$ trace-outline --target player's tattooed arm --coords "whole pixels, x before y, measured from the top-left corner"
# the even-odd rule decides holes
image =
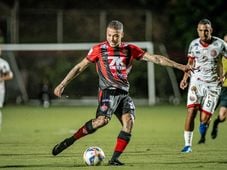
[[[150,54],[146,52],[143,57],[143,60],[152,62],[156,64],[162,65],[163,66],[167,66],[171,67],[176,68],[185,72],[190,72],[188,71],[192,70],[192,67],[188,65],[185,65],[177,63],[175,61],[168,59],[168,58],[161,55],[156,55]]]

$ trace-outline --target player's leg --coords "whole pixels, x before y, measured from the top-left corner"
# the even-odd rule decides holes
[[[219,113],[217,117],[214,121],[212,129],[211,134],[212,139],[215,139],[217,137],[218,131],[218,125],[226,120],[227,112],[227,87],[222,87],[222,89],[221,94],[219,99],[220,101],[220,106]]]
[[[1,131],[3,117],[1,109],[2,109],[4,102],[5,94],[4,90],[1,89],[0,92],[0,129]]]
[[[221,86],[211,85],[207,86],[209,87],[204,88],[204,90],[205,92],[203,105],[201,110],[202,110],[200,117],[200,123],[199,130],[201,137],[199,141],[198,140],[198,144],[204,144],[206,139],[205,137],[210,123],[211,117],[213,114],[217,105],[219,97],[221,90]]]
[[[117,113],[120,113],[118,109],[116,115],[122,125],[122,128],[118,135],[117,140],[115,146],[114,152],[109,162],[109,165],[120,166],[118,165],[123,165],[125,164],[121,162],[120,163],[119,158],[124,151],[130,141],[131,137],[131,132],[133,127],[135,115],[134,116],[135,108],[135,107],[131,98],[128,95],[123,101],[123,110],[121,109],[121,113],[123,112],[123,114],[119,114]],[[121,105],[122,104],[120,104],[118,108],[120,108],[121,108]]]
[[[225,107],[221,106],[219,111],[219,115],[217,117],[214,121],[212,129],[211,134],[212,139],[215,139],[217,137],[218,133],[218,127],[219,123],[221,123],[225,121],[226,120],[227,112],[227,107]]]
[[[198,140],[198,144],[204,144],[206,140],[205,135],[206,137],[206,133],[208,129],[210,121],[212,114],[204,111],[201,111],[200,118],[200,122],[199,131],[201,136],[199,142]]]
[[[67,138],[55,146],[52,151],[52,154],[56,156],[57,155],[70,146],[77,140],[78,140],[83,137],[89,134],[91,134],[95,132],[98,129],[104,126],[109,123],[109,118],[105,116],[99,116],[95,119],[89,120],[89,121],[85,123],[82,127],[78,129],[76,133],[74,133],[71,137]]]
[[[0,107],[0,131],[2,127],[2,118],[3,120],[2,116],[2,112]]]
[[[114,152],[110,161],[109,162],[110,165],[124,165],[124,163],[120,162],[119,159],[120,156],[124,151],[130,141],[131,137],[131,132],[133,125],[134,119],[130,113],[125,113],[127,114],[123,114],[122,117],[123,126],[117,138],[117,140],[115,146]]]
[[[100,93],[99,106],[98,106],[95,119],[92,119],[85,123],[83,126],[78,129],[76,133],[72,136],[68,138],[67,138],[58,144],[53,148],[52,153],[53,155],[57,155],[70,146],[77,140],[89,134],[91,134],[95,132],[98,129],[106,125],[109,121],[111,117],[111,112],[112,108],[110,106],[110,96],[109,94],[105,92],[106,93]]]
[[[184,126],[184,144],[185,142],[183,149],[180,151],[184,153],[192,152],[191,146],[192,146],[193,133],[195,124],[194,122],[198,111],[200,109],[201,103],[201,97],[200,93],[201,85],[197,83],[199,82],[197,81],[193,81],[191,80],[188,88],[187,101],[187,113]]]
[[[181,152],[186,153],[190,152],[193,150],[191,149],[193,136],[194,126],[195,123],[194,123],[196,115],[198,110],[197,107],[190,107],[192,108],[188,108],[186,117],[185,121],[184,134],[184,139],[185,143],[184,147],[181,151]]]
[[[221,86],[213,85],[211,84],[210,86],[208,83],[204,89],[204,101],[201,109],[200,122],[199,130],[201,137],[199,141],[198,140],[198,144],[202,144],[205,143],[206,139],[206,133],[208,129],[210,123],[211,117],[212,116],[214,112],[216,107],[217,107],[219,97],[221,90]]]

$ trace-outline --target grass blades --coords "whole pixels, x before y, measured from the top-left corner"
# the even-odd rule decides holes
[[[88,120],[95,116],[96,107],[63,107],[57,106],[46,109],[41,107],[23,106],[7,106],[2,110],[3,116],[3,120],[0,135],[0,169],[80,169],[91,169],[95,170],[110,169],[136,170],[140,169],[147,170],[153,169],[157,170],[186,169],[226,169],[227,163],[227,149],[226,145],[227,137],[227,122],[220,125],[218,137],[214,141],[210,136],[212,124],[208,130],[206,144],[198,145],[199,135],[198,129],[199,121],[199,115],[196,117],[192,153],[185,154],[179,153],[184,144],[183,137],[183,130],[186,111],[185,106],[161,105],[162,106],[142,107],[137,107],[136,114],[136,118],[131,141],[120,160],[126,164],[124,167],[111,167],[106,165],[112,154],[116,139],[121,127],[114,115],[110,123],[105,127],[100,129],[94,134],[82,138],[69,148],[57,156],[52,156],[51,151],[54,145],[71,135]],[[105,151],[106,158],[103,165],[95,167],[87,167],[83,161],[83,153],[86,148],[95,145],[100,147]],[[213,119],[217,114],[216,112]]]

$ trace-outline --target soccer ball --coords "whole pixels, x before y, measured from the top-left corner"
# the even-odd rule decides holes
[[[105,155],[102,149],[96,146],[93,146],[88,148],[84,151],[83,158],[85,162],[87,164],[85,165],[92,166],[100,165],[103,161],[105,157]]]

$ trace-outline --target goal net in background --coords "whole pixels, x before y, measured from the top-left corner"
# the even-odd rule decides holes
[[[61,98],[63,99],[58,99],[52,95],[54,88],[64,77],[73,66],[86,56],[88,51],[95,43],[75,43],[63,44],[59,43],[57,44],[1,44],[0,47],[3,52],[3,58],[6,58],[9,62],[14,73],[14,80],[8,83],[7,84],[7,95],[10,101],[16,100],[17,103],[24,102],[33,103],[38,101],[43,83],[48,83],[49,88],[52,96],[52,104],[69,104],[73,105],[80,104],[97,104],[96,98],[98,86],[98,79],[94,65],[89,68],[75,80],[70,83],[65,90],[64,96],[70,96]],[[130,93],[135,99],[136,104],[147,104],[152,105],[156,103],[155,87],[154,64],[150,62],[147,63],[147,67],[140,63],[134,62],[133,71],[129,74],[129,79],[131,86]],[[153,53],[153,44],[150,42],[130,42],[151,53]],[[130,81],[131,78],[134,81]]]

